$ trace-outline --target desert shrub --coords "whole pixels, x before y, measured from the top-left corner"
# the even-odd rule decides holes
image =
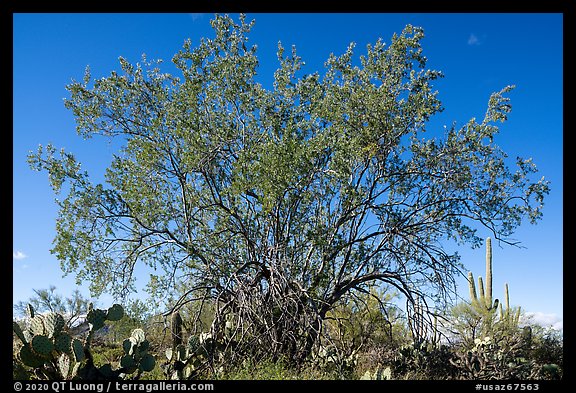
[[[450,360],[454,358],[454,354],[450,347],[446,345],[434,345],[425,342],[417,345],[406,345],[398,349],[392,364],[392,374],[394,379],[452,379],[457,376],[458,370]]]
[[[562,332],[549,327],[545,328],[538,325],[531,325],[531,344],[528,355],[533,362],[533,377],[539,379],[561,379],[563,375],[563,337]]]
[[[342,379],[340,375],[336,372],[323,370],[311,361],[296,368],[290,361],[283,359],[276,360],[268,359],[258,361],[254,359],[246,359],[243,363],[232,366],[228,366],[218,375],[218,379],[233,380],[333,380]]]

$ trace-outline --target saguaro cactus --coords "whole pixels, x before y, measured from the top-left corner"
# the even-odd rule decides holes
[[[470,294],[472,303],[484,308],[488,311],[492,311],[498,309],[499,300],[495,299],[492,303],[492,255],[491,240],[488,236],[486,240],[486,285],[484,288],[482,277],[478,277],[478,282],[479,296],[477,296],[476,288],[475,287],[473,273],[469,271],[468,276]]]
[[[509,288],[507,282],[505,285],[505,305],[506,309],[504,310],[501,302],[499,309],[500,315],[500,321],[508,323],[512,326],[518,326],[519,321],[521,314],[521,307],[517,307],[513,313],[511,313],[512,308],[510,307],[509,292]]]
[[[176,348],[178,345],[182,344],[182,328],[183,320],[178,311],[177,311],[172,314],[172,329],[173,348]]]
[[[482,334],[491,335],[496,325],[512,328],[517,328],[520,320],[521,312],[521,307],[510,308],[509,287],[507,282],[504,287],[504,299],[502,303],[497,299],[493,299],[492,285],[493,281],[491,238],[486,238],[486,281],[484,286],[482,277],[478,277],[478,294],[477,290],[472,272],[468,273],[469,288],[472,305],[482,320]]]

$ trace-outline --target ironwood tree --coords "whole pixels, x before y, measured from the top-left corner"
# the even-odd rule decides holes
[[[86,139],[96,136],[115,138],[122,146],[108,167],[104,184],[94,184],[72,153],[47,145],[28,157],[32,169],[47,171],[54,192],[66,195],[59,203],[54,252],[65,271],[89,282],[94,296],[106,290],[120,297],[132,291],[136,265],[145,264],[156,271],[148,287],[157,300],[168,293],[177,298],[169,313],[190,301],[209,302],[215,310],[211,330],[214,337],[234,343],[235,354],[254,352],[283,355],[300,361],[309,355],[322,330],[322,321],[343,296],[379,283],[396,289],[411,305],[424,299],[445,299],[462,267],[458,255],[447,250],[446,239],[477,247],[483,243],[477,228],[485,228],[495,240],[511,243],[509,237],[525,218],[534,223],[541,217],[544,197],[549,191],[548,181],[533,178],[537,170],[530,159],[517,158],[515,166],[493,140],[511,109],[506,87],[490,96],[484,118],[446,129],[441,137],[424,137],[430,118],[444,109],[432,84],[442,73],[427,68],[421,44],[423,29],[408,25],[387,44],[379,39],[356,59],[352,43],[341,56],[330,55],[322,72],[304,74],[304,64],[294,48],[289,52],[278,44],[278,66],[270,89],[258,82],[257,47],[248,38],[253,23],[243,17],[216,16],[211,22],[215,36],[203,39],[194,47],[189,39],[172,59],[178,75],[160,72],[161,62],[144,60],[134,65],[120,57],[120,69],[93,81],[88,68],[83,79],[66,86],[71,96],[64,102],[75,118],[78,134]]]

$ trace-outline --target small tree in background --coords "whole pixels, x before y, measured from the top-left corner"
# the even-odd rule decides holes
[[[116,343],[130,336],[131,333],[134,329],[147,327],[152,316],[148,307],[142,300],[137,299],[128,301],[126,306],[124,306],[124,315],[120,320],[111,322],[108,331],[109,338]]]
[[[91,302],[91,300],[84,297],[77,289],[73,291],[71,297],[65,298],[56,292],[56,286],[50,285],[49,289],[32,289],[36,295],[25,301],[20,301],[14,305],[15,312],[22,317],[27,316],[27,308],[28,304],[32,305],[35,310],[39,313],[50,312],[57,313],[63,315],[65,319],[66,327],[72,327],[81,317],[85,317],[88,311],[88,307]]]

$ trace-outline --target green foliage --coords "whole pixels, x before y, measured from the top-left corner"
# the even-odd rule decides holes
[[[322,337],[319,348],[313,353],[312,362],[324,372],[337,375],[341,378],[352,378],[362,362],[361,350],[367,350],[380,347],[398,347],[408,342],[409,334],[400,313],[399,309],[392,303],[398,298],[396,294],[388,292],[387,288],[373,286],[359,293],[354,293],[342,298],[338,304],[327,313]],[[378,367],[365,370],[369,373],[378,372]]]
[[[516,351],[518,357],[525,359],[527,364],[525,372],[527,378],[538,379],[548,379],[555,380],[562,379],[564,366],[563,359],[564,359],[563,336],[562,332],[549,327],[544,327],[534,324],[527,324],[513,340],[517,343],[522,343],[521,347]],[[508,342],[508,348],[510,347]]]
[[[31,169],[46,171],[55,192],[66,194],[60,201],[53,251],[66,273],[76,273],[78,281],[87,280],[94,295],[108,290],[122,296],[133,289],[134,268],[142,263],[165,274],[152,275],[150,288],[158,301],[174,296],[209,297],[216,301],[250,299],[253,304],[232,304],[227,309],[254,309],[267,302],[263,310],[302,310],[291,322],[283,313],[250,312],[234,316],[263,343],[255,346],[247,338],[243,347],[289,355],[295,346],[299,360],[309,355],[325,315],[342,297],[371,283],[382,282],[406,289],[425,288],[442,298],[460,270],[458,256],[434,245],[448,238],[475,245],[482,241],[476,234],[476,222],[508,237],[524,218],[534,222],[540,218],[544,196],[549,192],[547,181],[531,179],[537,168],[528,160],[519,159],[517,171],[507,169],[505,153],[493,142],[498,132],[497,123],[505,121],[511,109],[507,96],[511,85],[489,96],[485,118],[448,129],[441,139],[422,139],[429,119],[443,109],[433,84],[443,73],[428,69],[422,45],[424,29],[409,24],[387,44],[381,39],[368,46],[356,62],[353,43],[340,55],[330,55],[322,72],[305,73],[305,64],[294,48],[290,51],[278,44],[278,67],[270,90],[257,83],[258,66],[257,47],[247,37],[255,23],[240,15],[237,22],[224,14],[212,19],[213,37],[201,39],[195,48],[189,39],[172,59],[178,75],[160,72],[161,62],[145,59],[135,65],[120,56],[118,69],[101,78],[92,78],[88,68],[83,79],[66,86],[71,96],[64,102],[75,118],[77,134],[87,139],[97,135],[120,139],[122,146],[107,170],[105,184],[94,184],[73,154],[47,144],[28,156]],[[101,316],[93,315],[95,329],[101,324]],[[264,335],[264,326],[280,326]],[[180,285],[193,290],[172,291]],[[213,326],[214,334],[225,328]],[[216,325],[227,316],[218,315]]]
[[[39,336],[29,332],[30,322],[25,329],[13,322],[14,349],[13,376],[18,379],[167,379],[196,379],[200,378],[219,379],[369,379],[374,380],[407,379],[507,379],[525,380],[561,379],[563,375],[563,345],[561,332],[533,325],[510,331],[494,329],[494,336],[476,338],[471,346],[422,344],[400,345],[392,341],[372,341],[370,346],[362,348],[350,355],[335,346],[321,346],[309,361],[297,367],[287,359],[269,357],[258,359],[247,357],[241,362],[223,362],[216,368],[211,368],[211,360],[223,353],[221,345],[209,334],[189,335],[185,343],[169,349],[165,352],[166,361],[158,367],[155,356],[160,348],[152,345],[142,329],[134,329],[129,338],[118,344],[94,339],[91,331],[85,341],[72,337],[65,328],[51,337],[45,332]],[[42,320],[44,329],[60,319],[32,311],[31,315]],[[380,357],[366,358],[367,353],[378,347],[386,348]],[[373,321],[368,314],[355,315],[357,323]],[[90,337],[93,345],[86,345]],[[346,333],[346,325],[336,325],[342,327]]]
[[[467,379],[560,379],[562,374],[562,356],[558,350],[562,345],[561,340],[553,339],[548,343],[548,336],[542,333],[541,328],[531,325],[519,326],[522,313],[520,307],[512,308],[510,304],[508,284],[505,284],[504,304],[491,303],[492,273],[492,256],[490,239],[488,237],[486,263],[487,289],[484,296],[480,278],[479,279],[480,296],[476,297],[472,273],[468,273],[472,304],[462,303],[452,309],[452,325],[458,332],[461,339],[461,346],[453,351],[454,355],[450,361],[458,370],[460,378]],[[541,357],[544,341],[547,348],[551,348],[554,355]],[[499,313],[496,312],[498,306]]]
[[[122,318],[110,320],[111,308],[108,309],[107,314],[108,326],[109,326],[107,338],[111,343],[119,343],[126,337],[131,335],[132,331],[137,328],[142,327],[148,324],[150,318],[148,306],[140,300],[131,300],[123,308]],[[113,318],[118,318],[119,314],[118,311],[112,311]]]
[[[333,345],[328,346],[320,346],[317,352],[313,353],[312,364],[316,365],[322,371],[329,374],[338,375],[340,379],[348,379],[352,376],[357,363],[358,357],[356,353],[348,353],[344,352],[339,348]]]
[[[271,361],[267,360],[259,361],[251,361],[247,360],[243,364],[233,368],[230,368],[221,374],[220,379],[233,380],[289,380],[300,379],[298,374],[295,370],[291,370],[286,361]]]
[[[224,367],[216,374],[217,379],[226,380],[331,380],[342,379],[342,376],[335,373],[322,370],[315,366],[311,365],[305,365],[298,368],[294,368],[289,360],[283,358],[274,360],[267,358],[262,359],[246,359],[242,362],[238,364],[224,364]]]
[[[450,379],[457,375],[457,371],[454,366],[449,362],[453,355],[449,347],[445,345],[434,345],[422,343],[418,345],[407,345],[399,348],[394,360],[391,365],[394,375],[398,375],[405,379]]]
[[[531,354],[532,350],[532,342],[520,334],[516,334],[511,340],[513,344],[501,341],[496,341],[489,337],[482,339],[476,339],[474,347],[466,351],[454,351],[454,357],[449,361],[459,369],[459,377],[463,379],[486,380],[504,380],[557,379],[561,378],[561,367],[555,364],[541,362]]]
[[[91,345],[91,352],[94,364],[98,369],[107,364],[111,365],[119,362],[121,357],[124,355],[124,352],[121,345],[117,343],[112,343],[103,341],[98,345]]]
[[[143,60],[135,65],[120,56],[118,69],[95,80],[87,67],[84,78],[67,86],[70,96],[64,103],[75,118],[77,134],[86,139],[101,135],[120,140],[121,146],[106,171],[105,184],[95,184],[73,154],[46,144],[27,157],[32,170],[46,171],[53,190],[64,195],[60,200],[53,251],[65,273],[75,273],[78,281],[87,280],[94,295],[108,291],[121,296],[133,291],[136,265],[144,264],[161,274],[151,276],[149,288],[155,300],[183,304],[192,299],[212,300],[216,310],[210,328],[215,338],[224,334],[226,319],[236,320],[235,350],[260,357],[269,352],[302,363],[312,352],[326,315],[345,296],[376,283],[393,285],[411,298],[424,291],[442,302],[460,270],[459,256],[438,245],[447,239],[478,246],[477,224],[487,227],[501,237],[509,237],[525,218],[534,223],[541,217],[544,198],[550,190],[546,179],[532,179],[537,170],[531,160],[518,159],[516,171],[508,169],[507,156],[495,142],[499,122],[504,122],[511,109],[508,96],[512,85],[490,95],[485,116],[479,121],[472,119],[459,128],[450,127],[440,139],[422,139],[430,118],[444,109],[433,85],[442,72],[428,69],[422,45],[424,29],[408,25],[387,44],[379,38],[356,60],[353,43],[339,56],[331,53],[322,72],[304,73],[305,64],[295,50],[278,45],[278,65],[270,90],[257,83],[258,67],[257,47],[247,37],[255,22],[218,15],[212,20],[213,37],[201,39],[195,48],[188,39],[172,59],[178,76],[160,72],[161,61]],[[93,310],[89,318],[93,330],[103,326],[103,315]],[[491,308],[491,278],[486,296]]]
[[[327,313],[325,325],[326,331],[332,341],[342,350],[350,351],[355,348],[346,348],[350,345],[357,346],[363,345],[368,346],[376,344],[389,343],[397,345],[404,344],[406,332],[400,319],[401,315],[399,310],[393,303],[399,296],[394,293],[388,293],[387,289],[371,287],[364,292],[343,297],[339,303]]]

